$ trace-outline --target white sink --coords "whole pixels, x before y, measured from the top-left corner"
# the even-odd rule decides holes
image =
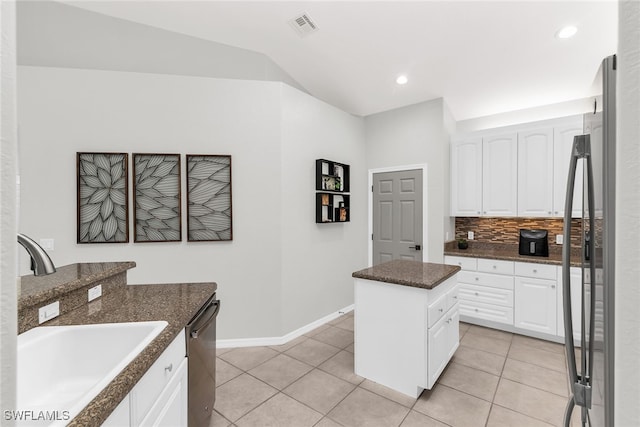
[[[17,406],[19,411],[27,411],[31,414],[28,418],[38,418],[47,412],[54,413],[53,420],[46,421],[27,419],[17,425],[65,425],[74,417],[122,371],[168,324],[164,321],[140,322],[66,326],[43,326],[32,329],[18,336],[17,359]]]

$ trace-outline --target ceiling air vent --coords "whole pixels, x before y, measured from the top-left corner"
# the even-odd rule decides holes
[[[318,30],[317,26],[307,13],[304,13],[294,18],[289,21],[290,24],[298,34],[302,37],[304,37]]]

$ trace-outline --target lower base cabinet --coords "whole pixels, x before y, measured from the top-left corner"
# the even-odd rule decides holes
[[[515,277],[515,321],[514,326],[520,328],[553,335],[557,333],[556,319],[557,317],[557,301],[556,280],[550,280],[520,277]]]
[[[447,312],[434,326],[429,329],[428,346],[428,377],[427,388],[432,388],[450,360],[458,347],[459,341],[459,315],[458,306],[456,305]]]
[[[158,358],[127,396],[123,400],[102,425],[110,427],[141,427],[145,426],[172,427],[187,427],[188,421],[188,362],[186,354],[185,334],[183,330]]]

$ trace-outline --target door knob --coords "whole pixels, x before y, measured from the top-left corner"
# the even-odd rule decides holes
[[[413,246],[408,247],[411,249],[415,249],[417,251],[421,250],[421,245],[417,245]]]

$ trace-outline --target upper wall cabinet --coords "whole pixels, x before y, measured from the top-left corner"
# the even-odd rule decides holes
[[[518,133],[518,216],[533,217],[550,217],[553,213],[553,194],[554,184],[553,176],[554,154],[554,133],[553,128],[547,127]]]
[[[584,134],[582,116],[574,118],[569,123],[554,127],[554,159],[553,174],[554,178],[553,197],[553,217],[564,217],[566,192],[570,159],[574,136]],[[572,204],[572,217],[577,218],[581,217],[583,186],[582,178],[583,174],[583,163],[578,161],[576,173],[574,197]]]
[[[482,209],[482,137],[452,141],[451,156],[451,165],[452,171],[457,171],[457,173],[452,173],[451,180],[451,212],[452,216],[480,216]]]
[[[506,133],[483,137],[483,202],[482,215],[489,216],[509,217],[517,215],[517,133]]]
[[[564,213],[565,197],[569,164],[574,135],[583,134],[583,115],[483,131],[455,139],[451,142],[451,216],[484,216],[507,217],[513,216],[534,217],[562,217]],[[582,179],[576,179],[572,213],[572,217],[580,217],[582,205]],[[577,176],[582,176],[582,165],[579,161]]]

